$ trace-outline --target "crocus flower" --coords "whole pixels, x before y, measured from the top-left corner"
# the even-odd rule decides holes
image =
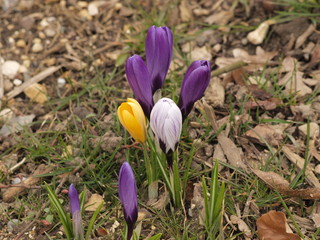
[[[178,106],[180,107],[182,113],[183,119],[187,119],[186,118],[192,109],[194,103],[202,97],[209,83],[210,79],[210,65],[209,61],[199,60],[192,63],[188,68],[184,78],[182,84]]]
[[[135,99],[129,98],[128,97],[127,102],[121,104],[118,108],[118,117],[121,123],[135,140],[135,141],[143,143],[146,141],[146,121],[145,116],[143,110],[140,105]]]
[[[159,143],[161,149],[167,154],[170,150],[174,152],[176,148],[181,135],[182,127],[182,115],[180,110],[174,101],[168,98],[162,98],[155,104],[152,110],[150,118],[150,125]]]
[[[72,183],[69,188],[68,194],[70,202],[70,208],[72,216],[73,227],[74,237],[75,240],[82,240],[84,235],[83,233],[82,222],[79,197],[77,190]]]
[[[146,57],[146,61],[152,85],[152,93],[161,88],[162,86],[169,68],[172,55],[173,38],[172,33],[168,27],[159,27],[153,26],[149,28],[147,35],[145,47]]]
[[[133,231],[135,222],[137,221],[138,213],[138,207],[137,192],[136,183],[135,179],[134,174],[130,165],[128,162],[124,162],[120,170],[119,177],[119,182],[118,189],[119,195],[123,208],[124,215],[128,228],[128,233],[127,238],[128,240],[131,238]]]
[[[152,84],[151,86],[150,76],[147,67],[142,58],[138,55],[134,55],[127,59],[126,66],[126,75],[130,86],[137,100],[140,104],[145,113],[146,116],[149,117],[153,105]]]

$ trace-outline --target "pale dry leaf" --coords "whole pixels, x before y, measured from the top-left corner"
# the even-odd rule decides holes
[[[166,207],[170,200],[169,193],[166,189],[164,192],[162,192],[157,201],[151,204],[152,207],[159,210],[163,210]]]
[[[37,83],[33,84],[24,90],[25,95],[33,101],[43,104],[44,103],[48,100],[47,94],[47,90],[45,86],[46,85],[38,84],[40,83]]]
[[[255,30],[251,32],[247,35],[247,39],[253,44],[257,45],[262,43],[266,36],[270,25],[268,21],[264,21],[266,22],[262,22]]]
[[[291,189],[288,181],[281,176],[274,172],[267,172],[261,171],[257,169],[252,169],[253,172],[272,189],[277,191],[281,193],[282,195],[286,195],[292,197],[298,197],[302,199],[320,199],[320,188],[314,188],[300,189],[294,190],[296,189]]]
[[[235,167],[241,168],[245,170],[247,170],[247,166],[243,163],[242,157],[242,153],[240,149],[236,146],[234,142],[223,133],[220,133],[218,137],[218,141],[224,153],[228,160],[229,164],[230,164]]]
[[[21,131],[23,128],[25,126],[31,123],[35,117],[34,113],[30,115],[18,116],[11,119],[7,124],[3,125],[3,126],[0,131],[0,136],[8,136],[13,133]]]
[[[213,78],[210,82],[208,88],[206,89],[204,97],[207,102],[214,107],[221,106],[223,106],[225,99],[225,90],[219,78]]]
[[[180,3],[179,7],[180,13],[180,15],[182,22],[189,22],[192,18],[192,13],[190,9],[190,7],[188,1],[184,0],[182,0]]]
[[[296,49],[303,45],[303,44],[306,40],[315,30],[316,29],[314,24],[310,24],[308,28],[296,39],[295,48]]]
[[[202,46],[204,47],[196,47],[192,49],[191,53],[191,57],[192,61],[201,60],[206,60],[210,61],[212,58],[212,56],[210,52],[208,51],[206,46]]]
[[[310,137],[311,139],[315,139],[319,137],[319,125],[315,122],[310,122],[309,124],[305,124],[302,125],[298,127],[300,132],[302,133],[302,135],[306,137],[308,134],[308,125],[309,125],[309,131]]]
[[[256,222],[258,231],[259,239],[262,240],[301,240],[301,239],[297,234],[289,233],[287,232],[286,227],[286,218],[284,213],[282,212],[277,212],[273,210],[272,210],[265,214],[264,214],[259,218],[258,218]]]
[[[292,72],[299,68],[300,66],[300,64],[297,59],[296,59],[292,57],[288,56],[284,58],[281,65],[280,70],[281,74],[283,72]]]
[[[304,159],[290,150],[287,146],[283,146],[282,151],[291,162],[297,166],[300,170],[304,169],[305,159]],[[305,173],[307,181],[314,186],[320,189],[320,184],[318,179],[313,172],[310,166],[307,166],[305,170]]]
[[[268,144],[272,146],[279,146],[280,142],[283,140],[283,136],[282,131],[278,131],[270,126],[265,124],[259,124],[261,125],[257,125],[255,128],[248,130],[245,134],[245,136],[253,141],[253,142],[258,143],[262,145],[264,145]]]
[[[102,196],[98,194],[92,194],[90,198],[89,198],[87,203],[85,205],[85,211],[94,212],[98,208],[101,203],[103,203],[104,206],[104,201]]]
[[[210,16],[205,19],[205,22],[209,24],[225,25],[233,18],[234,12],[231,10],[227,11],[222,11],[214,14]]]
[[[32,175],[30,175],[27,179],[20,183],[26,187],[19,187],[15,186],[7,189],[5,190],[2,196],[4,202],[12,202],[17,196],[22,194],[25,193],[29,186],[30,187],[31,187],[35,185],[40,181],[40,177],[37,177],[37,175],[45,174],[50,172],[53,168],[53,166],[49,166],[44,164],[40,164],[37,168]]]
[[[295,71],[297,72],[289,72],[279,81],[279,85],[284,85],[285,87],[285,91],[288,93],[295,93],[300,96],[304,96],[312,93],[312,89],[305,84],[304,82],[304,78],[303,77],[304,73],[299,71]]]
[[[238,229],[242,232],[243,232],[246,240],[247,240],[251,239],[253,234],[252,234],[251,230],[248,226],[242,219],[237,216],[233,215],[231,215],[230,220],[233,224],[237,224],[238,225]]]

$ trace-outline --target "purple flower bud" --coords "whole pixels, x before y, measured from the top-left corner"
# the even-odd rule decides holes
[[[166,98],[162,98],[155,104],[151,112],[150,121],[150,125],[157,139],[162,150],[167,154],[170,150],[174,152],[177,147],[180,137],[182,129],[182,115],[180,110],[173,100]]]
[[[145,47],[147,67],[151,78],[152,88],[152,93],[161,88],[162,86],[169,68],[172,55],[173,38],[171,30],[167,27],[159,27],[153,26],[149,28],[147,35]]]
[[[180,95],[178,106],[180,107],[182,113],[183,119],[187,119],[186,118],[192,109],[194,103],[202,97],[210,81],[210,62],[203,60],[199,60],[192,63],[189,67],[187,71],[183,80]]]
[[[77,191],[73,184],[71,184],[69,188],[69,192],[68,192],[70,203],[70,208],[72,216],[73,227],[74,237],[75,240],[82,240],[84,235],[83,232],[82,222],[81,213],[79,196]]]
[[[126,75],[130,86],[134,93],[135,97],[140,104],[146,116],[149,118],[151,110],[153,106],[153,101],[151,83],[149,75],[148,70],[142,58],[138,55],[134,55],[128,59],[126,63]]]
[[[120,170],[119,177],[119,183],[118,190],[120,199],[123,206],[124,216],[127,223],[128,229],[128,234],[127,239],[129,240],[131,238],[133,231],[135,222],[137,221],[138,213],[138,207],[137,192],[136,183],[135,179],[134,174],[130,165],[128,162],[124,162]]]

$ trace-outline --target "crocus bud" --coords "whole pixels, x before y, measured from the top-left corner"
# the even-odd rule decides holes
[[[137,192],[136,183],[135,179],[134,174],[130,165],[128,162],[124,162],[120,170],[119,177],[119,183],[118,187],[119,197],[123,207],[124,216],[128,227],[128,234],[127,239],[129,240],[131,238],[133,231],[135,222],[137,221],[138,213],[138,207]]]
[[[135,99],[129,98],[128,97],[127,102],[123,103],[118,107],[118,112],[117,110],[118,117],[121,123],[135,140],[135,141],[143,143],[146,141],[146,121],[145,116],[143,110],[140,105]]]
[[[73,227],[74,239],[76,240],[80,240],[84,239],[81,214],[80,203],[79,196],[77,191],[73,184],[71,184],[69,188],[68,194],[70,202],[70,208],[72,216]]]
[[[161,88],[162,86],[169,68],[172,55],[173,38],[171,30],[167,27],[159,27],[153,26],[149,28],[147,35],[145,47],[147,65],[151,80],[152,86],[152,93]]]
[[[182,115],[180,110],[173,100],[167,98],[162,98],[155,104],[151,112],[150,121],[150,125],[159,143],[160,147],[163,151],[163,152],[167,153],[171,150],[173,152],[176,150],[180,137],[182,129]]]
[[[153,104],[152,89],[150,77],[147,67],[141,57],[137,55],[133,55],[133,56],[127,59],[126,66],[126,75],[130,86],[137,100],[140,104],[146,116],[149,117]]]
[[[182,84],[178,106],[180,107],[184,121],[192,109],[194,103],[202,97],[210,81],[210,65],[209,61],[199,60],[192,63],[188,68],[184,78]]]

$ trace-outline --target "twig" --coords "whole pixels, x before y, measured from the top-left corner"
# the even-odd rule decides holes
[[[0,56],[0,101],[3,97],[4,93],[4,82],[2,70],[2,66],[1,55]]]
[[[8,99],[10,99],[18,95],[22,92],[27,88],[33,84],[41,81],[61,68],[61,66],[52,66],[41,72],[35,76],[31,78],[18,87],[17,87],[11,91],[6,95]]]
[[[242,61],[238,61],[234,63],[227,66],[223,67],[211,72],[211,77],[215,77],[220,75],[224,73],[230,72],[234,70],[248,65],[248,63]]]
[[[22,165],[25,163],[26,159],[26,157],[24,157],[21,161],[9,169],[9,173],[11,173],[17,169]]]

